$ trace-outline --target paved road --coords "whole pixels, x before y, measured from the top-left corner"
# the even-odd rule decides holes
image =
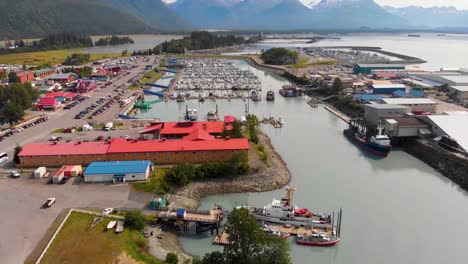
[[[106,97],[110,94],[114,94],[113,89],[127,83],[129,79],[134,77],[144,70],[146,64],[140,59],[138,68],[132,69],[128,75],[124,74],[118,79],[113,81],[113,84],[101,89],[100,91],[93,91],[87,94],[91,97],[69,110],[63,110],[52,112],[48,112],[49,120],[26,129],[23,131],[6,138],[0,142],[0,152],[8,152],[11,161],[0,166],[0,169],[11,169],[13,166],[12,161],[15,145],[23,145],[34,142],[42,142],[47,141],[50,137],[50,132],[56,129],[75,126],[81,126],[88,122],[84,119],[74,119],[74,116],[84,109],[95,103],[99,98]],[[110,121],[117,117],[119,111],[121,110],[118,104],[114,103],[111,107],[105,111],[95,119],[95,121],[102,122]],[[132,92],[128,92],[123,98],[131,96]]]

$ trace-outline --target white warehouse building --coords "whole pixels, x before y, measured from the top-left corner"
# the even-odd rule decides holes
[[[411,108],[405,106],[390,104],[366,104],[364,108],[364,119],[367,123],[372,125],[377,126],[382,119],[398,116],[402,116],[410,112]]]
[[[409,107],[411,108],[411,111],[420,111],[434,113],[436,112],[437,103],[434,101],[428,98],[382,98],[384,99],[380,99],[380,102],[384,104],[395,105],[399,105]]]

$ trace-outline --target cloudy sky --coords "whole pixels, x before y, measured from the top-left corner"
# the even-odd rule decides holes
[[[387,5],[397,7],[401,7],[413,5],[418,6],[428,7],[439,6],[454,6],[458,8],[459,9],[464,9],[468,10],[468,0],[373,0],[376,2],[382,5]],[[169,3],[174,2],[177,0],[164,0],[162,1]],[[308,1],[304,1],[306,2],[310,2],[310,0]],[[317,2],[319,1],[321,0],[317,0]]]

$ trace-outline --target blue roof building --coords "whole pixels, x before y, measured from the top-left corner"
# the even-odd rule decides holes
[[[372,94],[356,94],[352,97],[354,97],[354,99],[362,103],[370,103],[368,102],[372,101],[376,100],[381,99],[386,97],[384,95]]]
[[[139,181],[147,179],[154,165],[151,161],[147,160],[142,160],[140,161],[120,161],[98,162],[94,162],[89,165],[86,169],[84,173],[84,178],[85,182],[106,182],[123,183],[127,181]]]

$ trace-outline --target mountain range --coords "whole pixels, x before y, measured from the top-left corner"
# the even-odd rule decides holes
[[[51,32],[61,32],[66,31],[90,35],[113,34],[134,34],[164,32],[185,31],[202,28],[217,29],[257,30],[358,30],[362,28],[381,29],[420,29],[443,28],[460,28],[468,26],[468,11],[449,7],[439,7],[427,8],[412,6],[403,8],[383,7],[371,0],[163,0],[127,0],[0,0],[0,39],[10,38],[39,37]]]

